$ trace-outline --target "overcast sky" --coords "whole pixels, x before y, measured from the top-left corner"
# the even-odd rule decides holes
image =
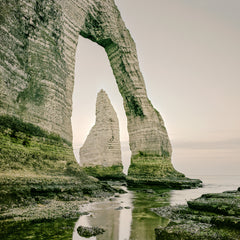
[[[193,149],[207,147],[213,149],[234,149],[235,161],[239,162],[240,154],[235,152],[240,149],[240,65],[240,0],[115,0],[123,19],[133,38],[136,43],[140,66],[146,84],[148,96],[154,106],[161,114],[165,122],[174,151],[174,161],[180,164],[182,160],[180,156],[185,145]],[[97,92],[102,88],[106,91],[118,115],[120,123],[120,133],[121,141],[126,142],[128,138],[125,115],[122,104],[122,99],[118,91],[117,86],[104,49],[89,40],[80,37],[76,57],[76,71],[74,95],[73,116],[74,149],[84,142],[95,121],[95,107]],[[215,156],[224,156],[218,151]],[[185,150],[184,155],[188,155]]]

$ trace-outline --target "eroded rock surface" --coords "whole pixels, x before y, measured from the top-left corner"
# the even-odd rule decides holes
[[[95,124],[92,128],[84,144],[80,150],[80,162],[83,167],[93,167],[98,165],[105,167],[110,167],[114,165],[122,166],[121,155],[121,150],[119,134],[119,122],[115,111],[105,91],[101,90],[98,94],[97,98],[96,107],[96,120]]]

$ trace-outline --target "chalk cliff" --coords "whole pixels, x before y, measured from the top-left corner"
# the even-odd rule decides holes
[[[153,156],[149,163],[145,162],[150,169],[155,160],[157,164],[153,167],[161,168],[161,161],[166,160],[169,168],[168,175],[175,171],[171,164],[171,155],[172,149],[163,120],[148,98],[143,77],[140,71],[135,44],[121,17],[118,9],[113,0],[20,0],[6,0],[0,2],[0,46],[1,63],[0,70],[0,114],[14,115],[25,121],[41,127],[49,132],[54,132],[68,141],[72,141],[71,125],[72,97],[74,77],[74,67],[75,55],[79,34],[97,43],[104,48],[107,54],[121,94],[123,98],[124,106],[127,115],[130,146],[132,153],[132,164],[129,173],[135,176],[141,171],[142,165],[138,168],[138,162],[146,156]]]
[[[97,95],[96,110],[96,120],[95,124],[92,128],[84,144],[80,149],[80,161],[81,165],[85,167],[94,166],[98,165],[106,167],[110,167],[114,165],[122,166],[121,157],[121,149],[119,135],[119,124],[116,112],[115,111],[105,91],[101,90]]]

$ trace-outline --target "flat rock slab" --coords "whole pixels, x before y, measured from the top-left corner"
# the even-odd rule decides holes
[[[145,186],[143,185],[150,186],[157,186],[161,188],[172,189],[190,189],[195,188],[202,187],[202,181],[198,179],[191,179],[183,177],[181,178],[135,178],[127,176],[127,182],[129,186]]]
[[[162,227],[155,229],[156,239],[167,240],[186,240],[201,240],[205,239],[216,240],[240,240],[240,192],[238,188],[238,191],[229,191],[221,193],[209,194],[204,194],[199,198],[188,202],[188,206],[174,206],[152,209],[154,212],[163,217],[171,219],[170,223],[164,228]]]

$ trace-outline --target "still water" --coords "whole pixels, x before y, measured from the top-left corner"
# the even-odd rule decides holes
[[[202,193],[219,192],[237,189],[240,185],[240,176],[189,176],[189,177],[202,179],[204,183],[203,188],[183,190],[163,190],[154,188],[148,189],[124,189],[128,192],[103,201],[86,204],[80,207],[81,212],[87,212],[87,215],[82,216],[77,219],[60,219],[43,223],[32,223],[34,222],[17,223],[10,225],[6,225],[4,234],[0,232],[0,239],[23,239],[56,240],[87,240],[85,239],[94,240],[154,240],[154,229],[158,226],[165,226],[169,221],[156,215],[149,210],[155,207],[166,206],[172,204],[184,204],[188,200],[199,197]],[[105,233],[96,237],[88,238],[80,237],[77,232],[78,225],[89,226],[98,226],[103,228],[107,231]]]
[[[126,194],[122,194],[109,200],[86,205],[82,207],[82,211],[84,210],[90,213],[89,215],[80,217],[75,226],[75,230],[73,234],[73,240],[87,240],[87,238],[80,237],[77,233],[76,230],[79,225],[90,226],[102,226],[106,231],[104,234],[89,239],[94,240],[107,240],[105,239],[114,240],[124,240],[135,239],[139,240],[154,239],[154,228],[160,225],[167,225],[168,220],[157,216],[157,215],[150,211],[150,208],[169,205],[170,195],[168,191],[153,189],[130,189]]]

